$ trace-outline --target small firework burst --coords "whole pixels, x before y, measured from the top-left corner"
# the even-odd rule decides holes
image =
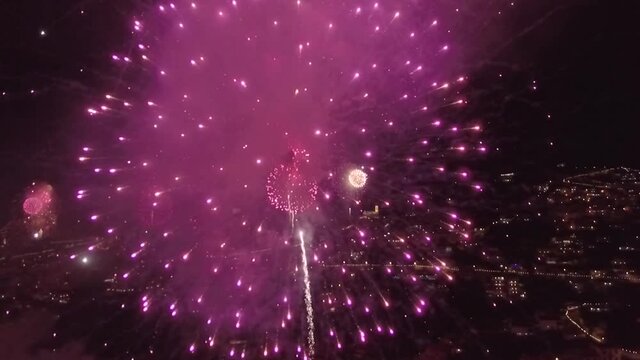
[[[356,189],[362,188],[366,185],[368,174],[363,171],[359,169],[354,169],[349,172],[348,177],[348,181],[350,185],[354,188],[358,188]]]
[[[267,192],[270,202],[275,208],[291,213],[299,213],[307,209],[313,205],[316,199],[318,188],[317,184],[306,176],[304,168],[310,161],[308,153],[301,149],[295,149],[291,151],[291,157],[285,163],[278,166],[269,174],[266,187]]]

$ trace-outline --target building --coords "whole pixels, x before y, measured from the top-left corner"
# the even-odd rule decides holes
[[[526,292],[523,284],[518,278],[501,276],[495,276],[491,278],[488,291],[489,296],[494,299],[501,299],[509,301],[512,301],[526,298]]]

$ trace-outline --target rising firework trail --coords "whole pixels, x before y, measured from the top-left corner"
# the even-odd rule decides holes
[[[309,269],[306,248],[307,246],[305,240],[303,231],[299,231],[300,246],[304,286],[304,298],[306,313],[307,339],[308,352],[310,357],[313,358],[315,351],[315,341],[314,334],[315,330],[314,323],[311,287],[311,282],[309,274]]]

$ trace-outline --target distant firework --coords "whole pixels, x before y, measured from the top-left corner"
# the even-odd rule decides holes
[[[35,183],[27,189],[22,205],[23,212],[25,213],[25,222],[28,231],[32,234],[33,238],[38,239],[48,234],[55,226],[57,218],[54,201],[54,193],[53,188],[50,184],[43,183],[37,184]]]
[[[348,180],[350,185],[355,188],[361,188],[365,186],[367,179],[367,174],[363,171],[358,169],[354,169],[349,172],[348,176]]]
[[[439,243],[469,242],[473,223],[456,207],[471,200],[482,189],[469,170],[487,148],[479,137],[481,126],[465,111],[467,80],[460,66],[464,45],[456,30],[457,25],[471,26],[469,18],[482,26],[484,17],[450,2],[400,2],[355,4],[348,2],[264,1],[200,2],[178,0],[159,4],[131,19],[133,38],[129,47],[110,55],[118,82],[91,101],[86,110],[91,129],[76,155],[85,180],[75,191],[86,222],[128,257],[114,271],[118,285],[141,289],[138,307],[151,321],[195,319],[199,326],[183,326],[179,343],[164,344],[154,338],[147,339],[159,353],[202,353],[210,357],[349,358],[355,348],[375,349],[383,340],[413,336],[407,322],[429,312],[428,290],[417,271],[428,271],[445,282],[453,279],[446,261],[440,256]],[[69,257],[80,262],[98,243]],[[355,199],[352,191],[366,186],[368,190]],[[37,211],[38,205],[29,203],[29,211]]]
[[[40,215],[50,210],[53,203],[53,187],[47,184],[34,184],[27,190],[27,193],[23,202],[23,211],[28,215]]]
[[[23,209],[26,214],[31,215],[37,215],[41,212],[44,207],[44,202],[39,197],[35,196],[31,196],[27,198],[26,198],[23,203]]]

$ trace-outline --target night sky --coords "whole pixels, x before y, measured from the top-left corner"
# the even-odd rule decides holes
[[[630,1],[588,0],[543,1],[519,1],[497,18],[473,19],[487,32],[482,36],[455,23],[458,37],[472,49],[459,58],[468,80],[465,89],[476,101],[460,116],[477,118],[483,125],[483,137],[491,150],[474,171],[483,182],[491,183],[503,172],[523,173],[522,181],[532,185],[584,167],[639,167],[638,153],[639,111],[640,53],[635,48],[640,42],[637,13]],[[103,0],[75,1],[66,0],[50,1],[4,1],[0,6],[0,166],[4,170],[0,175],[0,224],[20,215],[24,190],[33,182],[47,182],[56,189],[59,207],[72,202],[77,188],[88,176],[76,163],[81,139],[94,137],[101,132],[87,122],[87,105],[104,96],[104,90],[131,81],[124,72],[114,72],[110,59],[115,50],[131,47],[131,15],[154,6],[151,1]],[[261,138],[266,128],[257,126],[243,136],[265,152],[271,152],[272,138]],[[312,101],[300,109],[289,109],[286,114],[304,118],[303,109],[313,109],[312,119],[324,109]],[[162,149],[158,140],[135,144],[136,154]],[[164,158],[168,170],[178,167],[183,159],[177,156]],[[302,132],[295,121],[283,121],[285,130]],[[305,143],[318,157],[325,158],[329,152]],[[338,61],[340,67],[350,66],[349,51]],[[278,118],[281,114],[276,107],[266,110],[268,118]],[[203,153],[189,159],[195,163],[210,161]],[[190,186],[200,191],[208,179],[204,177]],[[248,160],[230,151],[217,156]],[[233,48],[233,40],[222,37],[215,40],[228,46]],[[248,171],[242,167],[230,171],[241,178]],[[192,87],[207,87],[187,75],[185,82],[195,83]],[[73,221],[74,213],[60,215],[61,221]],[[132,176],[131,181],[151,181],[152,177]],[[256,75],[253,85],[271,81]],[[285,154],[266,163],[272,168]],[[182,199],[194,197],[203,195],[194,190]],[[245,116],[244,112],[229,111],[228,116]],[[262,177],[249,180],[250,186],[263,181]],[[223,88],[217,97],[228,96]],[[191,230],[194,237],[200,236],[199,230]],[[195,210],[192,219],[203,216]],[[230,198],[237,193],[225,193]],[[172,206],[184,206],[176,201]],[[479,17],[485,13],[479,8]]]
[[[475,73],[470,78],[476,77],[480,87],[490,86],[492,76],[497,72],[515,72],[518,77],[511,88],[497,89],[496,94],[510,100],[498,126],[489,127],[493,142],[505,141],[505,152],[521,154],[518,158],[506,161],[505,167],[517,168],[520,161],[538,163],[544,168],[558,162],[589,166],[638,165],[636,148],[639,110],[637,106],[640,54],[632,48],[639,39],[639,30],[634,24],[634,7],[630,1],[542,1],[515,7],[504,30],[515,36],[495,44],[496,51],[479,64],[474,60]],[[0,113],[3,121],[0,146],[3,167],[1,201],[6,204],[14,200],[17,193],[35,178],[55,181],[70,172],[65,166],[72,157],[67,140],[82,131],[76,126],[83,109],[83,100],[98,86],[108,81],[108,63],[104,60],[110,50],[126,42],[126,17],[139,3],[128,1],[58,1],[54,3],[27,0],[3,3],[1,13],[0,68],[1,90],[7,93],[0,102]],[[539,86],[536,94],[527,93],[526,88],[535,80]],[[553,149],[545,146],[548,141],[554,141]],[[543,117],[547,113],[553,116],[548,121]],[[7,215],[5,206],[2,213],[5,220]],[[523,152],[519,149],[535,149]]]
[[[505,142],[504,152],[517,155],[497,167],[517,169],[521,163],[533,163],[545,169],[561,161],[570,165],[597,166],[639,166],[636,149],[639,111],[637,106],[640,54],[632,48],[640,39],[640,31],[634,24],[634,6],[628,1],[542,1],[515,7],[503,30],[513,34],[513,38],[502,38],[482,62],[470,61],[478,87],[490,87],[494,73],[513,74],[512,88],[501,88],[492,93],[504,98],[503,111],[495,126],[488,126],[493,142]],[[2,174],[3,189],[0,199],[6,204],[14,200],[17,193],[34,179],[58,180],[72,171],[65,167],[73,157],[67,141],[82,132],[77,123],[83,111],[83,100],[110,77],[105,59],[111,49],[125,43],[127,15],[140,3],[129,1],[58,1],[54,3],[27,1],[2,3],[0,76],[2,91],[7,92],[0,102],[2,121],[1,143],[2,167],[9,170]],[[535,80],[539,88],[535,94],[527,91]],[[7,216],[7,207],[3,207],[3,219]],[[553,147],[545,146],[551,141],[555,142]]]

